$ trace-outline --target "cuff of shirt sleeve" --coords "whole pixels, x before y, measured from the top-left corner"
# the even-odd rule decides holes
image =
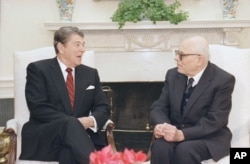
[[[88,128],[91,129],[95,134],[98,130],[98,129],[96,121],[94,117],[92,116],[88,116],[93,119],[94,123],[93,127]]]

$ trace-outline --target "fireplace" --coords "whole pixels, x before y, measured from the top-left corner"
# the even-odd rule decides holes
[[[106,91],[110,106],[111,106],[111,114],[112,112],[111,118],[115,123],[116,129],[127,130],[150,130],[149,122],[149,118],[150,106],[159,96],[161,92],[163,86],[163,82],[115,82],[102,83],[105,92]]]

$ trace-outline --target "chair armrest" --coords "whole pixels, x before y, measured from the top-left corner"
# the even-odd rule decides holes
[[[18,128],[18,121],[15,119],[11,119],[7,121],[6,125],[6,129],[12,129],[15,133],[16,134],[17,134]]]
[[[112,122],[114,121],[108,120],[104,126],[103,129],[105,129],[106,140],[108,145],[111,145],[112,150],[115,152],[117,151],[114,140],[113,131],[113,130],[115,126],[116,125]]]
[[[151,149],[152,145],[155,140],[154,133],[152,133],[152,137],[150,145],[147,153],[147,157],[146,161],[149,161],[151,158]]]
[[[102,129],[105,130],[106,130],[108,126],[110,123],[113,124],[114,124],[112,120],[108,119]]]
[[[13,119],[12,119],[8,121],[7,120],[6,127],[3,131],[4,134],[8,137],[7,142],[8,140],[8,144],[6,145],[8,148],[7,157],[6,155],[7,159],[7,160],[9,164],[14,164],[16,159],[16,155],[17,139],[17,133],[16,135],[17,129],[17,120]]]

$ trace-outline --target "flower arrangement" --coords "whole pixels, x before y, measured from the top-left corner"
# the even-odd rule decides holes
[[[126,148],[125,149],[123,152],[113,152],[113,151],[110,145],[108,145],[99,151],[95,151],[90,154],[90,164],[138,164],[145,161],[146,159],[146,154],[145,154],[141,151],[136,152],[132,149],[130,150]]]

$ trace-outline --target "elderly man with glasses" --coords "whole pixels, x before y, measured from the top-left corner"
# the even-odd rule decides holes
[[[235,82],[235,77],[209,61],[209,47],[207,41],[202,37],[196,36],[187,39],[182,42],[178,50],[175,51],[175,59],[177,66],[167,71],[163,88],[160,97],[151,106],[150,120],[154,128],[154,134],[155,140],[151,148],[152,155],[151,160],[151,164],[197,164],[204,160],[212,159],[216,161],[229,154],[231,137],[232,139],[232,134],[227,125],[232,103],[231,100]]]

